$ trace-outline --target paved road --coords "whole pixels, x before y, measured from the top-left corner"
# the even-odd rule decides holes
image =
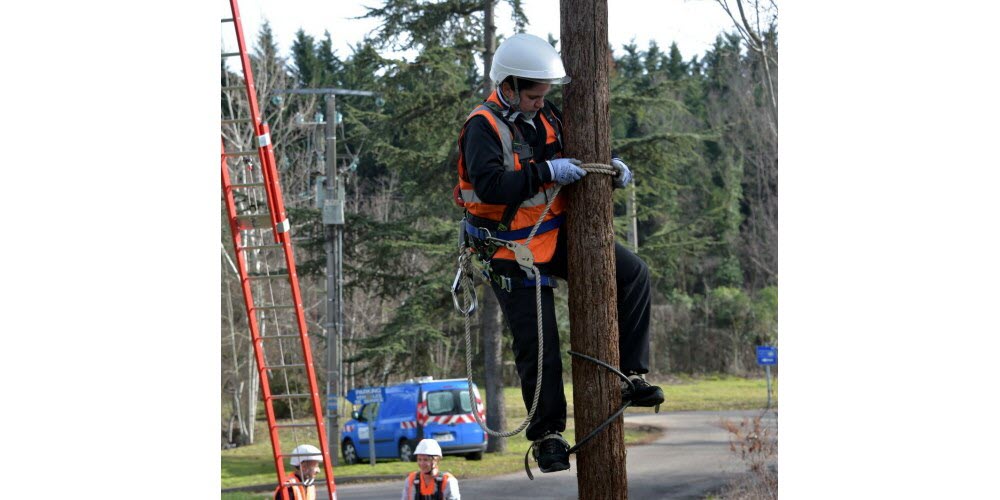
[[[717,490],[746,469],[729,449],[727,432],[717,426],[723,418],[738,420],[742,417],[757,415],[757,411],[731,411],[727,412],[680,412],[625,417],[627,422],[660,426],[668,430],[654,443],[627,448],[627,467],[629,483],[629,497],[637,499],[701,499],[707,494]],[[486,478],[466,479],[459,478],[463,498],[476,499],[577,499],[577,479],[574,459],[570,471],[542,474],[534,467],[535,481],[529,481],[523,472]],[[402,480],[386,483],[346,485],[337,487],[339,500],[365,500],[399,498],[401,494]],[[776,426],[774,413],[770,412],[767,417],[769,425]]]

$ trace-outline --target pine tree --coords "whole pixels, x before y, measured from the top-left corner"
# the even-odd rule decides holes
[[[684,62],[676,42],[675,42],[670,45],[669,55],[665,65],[667,75],[671,80],[678,81],[687,75],[687,64]]]
[[[315,41],[313,37],[307,34],[301,29],[296,32],[295,39],[291,45],[292,59],[294,66],[293,74],[295,75],[297,83],[302,87],[312,87],[316,86],[322,82],[324,77],[324,68],[316,52]]]

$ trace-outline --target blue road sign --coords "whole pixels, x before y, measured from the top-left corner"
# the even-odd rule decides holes
[[[756,346],[757,362],[760,365],[776,365],[777,361],[777,348],[770,346]]]
[[[359,405],[375,402],[382,402],[384,398],[385,387],[369,387],[367,388],[361,388],[353,390],[353,403]]]

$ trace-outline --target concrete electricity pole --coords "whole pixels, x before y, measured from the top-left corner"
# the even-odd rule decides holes
[[[327,333],[327,427],[328,449],[332,450],[330,459],[333,465],[339,465],[339,457],[335,450],[339,450],[339,397],[342,387],[341,380],[342,372],[341,368],[342,316],[342,238],[344,219],[344,191],[343,181],[338,175],[336,163],[336,94],[327,94],[326,99],[326,107],[324,120],[326,189],[322,207],[322,219],[325,229],[325,239],[324,246],[327,256],[327,312],[324,327]]]
[[[332,465],[338,465],[339,435],[339,399],[343,387],[342,376],[343,300],[343,242],[345,193],[344,182],[337,169],[336,144],[336,128],[337,124],[336,95],[374,96],[374,92],[331,88],[314,89],[278,89],[273,93],[304,94],[320,94],[326,96],[324,125],[325,151],[324,155],[325,177],[324,190],[317,195],[322,199],[322,221],[325,227],[325,238],[324,247],[327,258],[327,300],[325,328],[327,335],[327,408],[327,438]]]
[[[571,344],[573,350],[618,367],[619,361],[612,198],[612,185],[610,175],[590,175],[567,187],[568,203],[567,231]],[[564,120],[565,156],[579,159],[585,163],[610,163],[610,151],[608,13],[607,0],[560,0],[561,28],[560,40],[563,60],[572,82],[564,87]],[[581,499],[624,499],[628,497],[623,427],[620,417],[577,452],[578,493]],[[572,361],[576,442],[580,440],[621,407],[620,379],[596,364],[574,357]]]

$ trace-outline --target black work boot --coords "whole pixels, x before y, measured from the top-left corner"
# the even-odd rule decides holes
[[[568,451],[569,445],[557,431],[546,435],[533,443],[532,452],[535,459],[541,471],[544,473],[566,470],[570,468]]]
[[[623,382],[622,395],[623,402],[631,400],[632,406],[645,407],[652,407],[663,403],[665,399],[661,387],[651,385],[638,375],[630,375],[629,379],[632,383],[632,388]]]

